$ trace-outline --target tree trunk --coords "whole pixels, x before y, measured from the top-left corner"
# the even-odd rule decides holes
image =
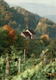
[[[10,67],[9,58],[9,56],[7,52],[6,63],[6,76],[8,76],[10,71]]]

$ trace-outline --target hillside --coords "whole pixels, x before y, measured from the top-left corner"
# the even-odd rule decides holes
[[[5,2],[3,1],[5,0],[0,0],[0,26],[2,26],[6,24],[10,25],[10,26],[19,32],[20,32],[26,29],[27,28],[31,29],[37,32],[35,33],[38,34],[39,34],[39,30],[41,35],[42,34],[45,33],[43,34],[47,33],[48,34],[49,32],[50,37],[53,37],[53,38],[56,37],[56,35],[55,36],[53,35],[56,34],[56,29],[56,28],[55,26],[55,28],[52,26],[56,25],[55,23],[50,20],[46,18],[43,18],[36,14],[34,14],[28,11],[23,8],[19,7],[11,7]],[[38,22],[39,24],[41,22],[43,25],[43,30],[42,28],[38,26]],[[42,32],[38,29],[42,29],[43,31]],[[45,23],[47,27],[45,28],[44,24],[45,26]],[[55,30],[55,32],[53,31]]]
[[[56,24],[56,15],[47,15],[46,17],[51,20],[55,22]]]
[[[12,7],[10,8],[8,4],[5,2],[1,0],[0,1],[0,26],[3,26],[4,24],[8,24],[12,26],[14,29],[18,30],[19,29],[21,31],[27,27],[32,28],[34,29],[36,25],[40,18],[40,16],[33,14],[22,8],[19,7],[15,8],[17,7]],[[36,17],[37,17],[37,18],[36,19]]]
[[[56,38],[56,24],[50,20],[46,18],[41,18],[38,23],[35,29],[35,30],[38,35],[39,32],[39,35],[46,34],[47,34],[51,37],[49,38]]]

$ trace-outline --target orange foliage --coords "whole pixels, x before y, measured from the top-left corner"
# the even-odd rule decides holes
[[[41,39],[48,40],[49,40],[49,38],[48,34],[43,34],[42,36],[41,34]]]
[[[8,25],[4,25],[3,28],[5,30],[9,32],[9,31],[14,30]]]
[[[8,35],[11,37],[14,37],[15,35],[15,30],[11,30]]]
[[[4,30],[8,31],[8,36],[14,39],[16,35],[16,31],[8,25],[4,25],[3,28]]]

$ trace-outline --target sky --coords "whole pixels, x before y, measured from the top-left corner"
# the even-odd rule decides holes
[[[47,16],[52,15],[56,15],[56,0],[5,0],[6,2],[12,6],[19,6],[28,10],[36,14],[39,14],[41,16]]]
[[[49,5],[56,6],[56,0],[4,0],[12,4],[25,3],[39,3]]]

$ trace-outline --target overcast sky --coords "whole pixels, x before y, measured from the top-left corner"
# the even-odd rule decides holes
[[[51,15],[56,15],[56,0],[4,0],[9,3],[8,4],[15,6],[15,5],[20,6],[34,13],[38,14],[42,16]]]
[[[40,3],[49,5],[56,6],[56,0],[5,0],[8,2],[13,4],[24,3],[28,2],[29,3]]]

